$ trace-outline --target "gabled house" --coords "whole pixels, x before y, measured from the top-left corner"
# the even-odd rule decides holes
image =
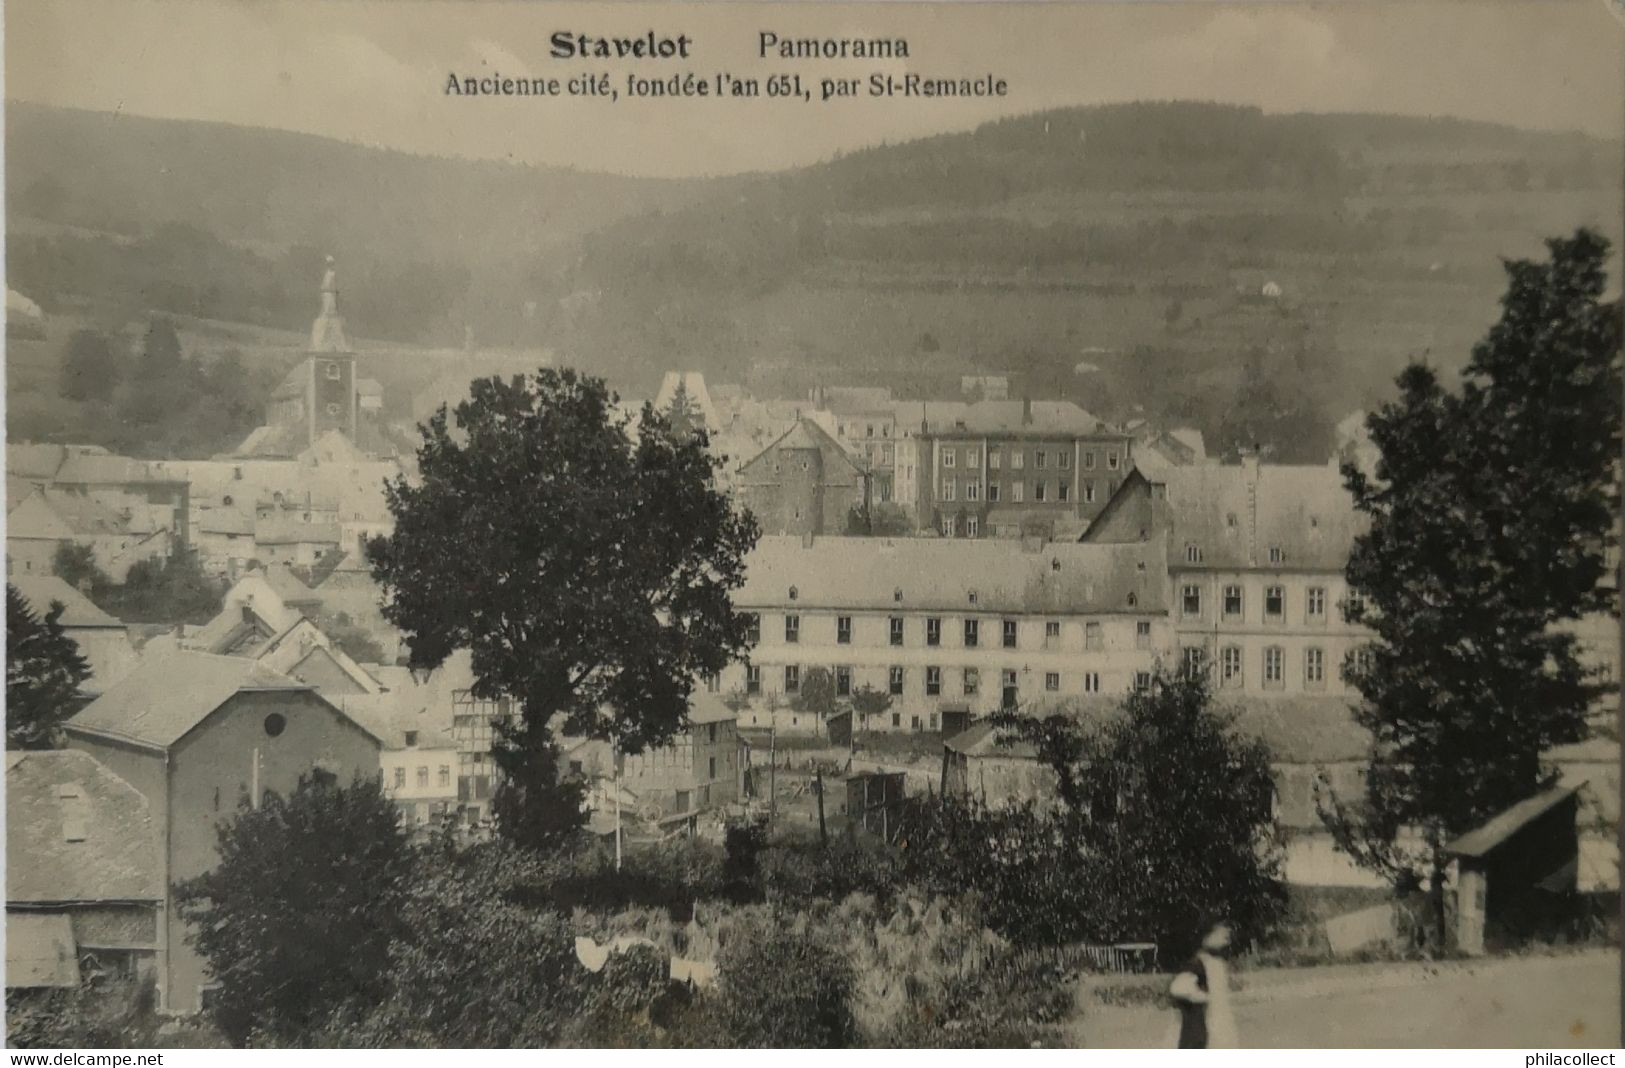
[[[6,515],[7,576],[54,574],[55,553],[63,542],[87,546],[92,550],[97,566],[115,582],[124,582],[132,565],[143,560],[168,558],[175,544],[171,528],[155,523],[151,510],[126,508],[118,511],[88,496],[48,489],[32,491]]]
[[[64,609],[59,622],[87,661],[92,674],[80,690],[87,696],[99,694],[134,669],[139,659],[125,624],[96,606],[86,595],[56,576],[18,576],[9,580],[36,614],[43,619],[54,603],[60,603]]]
[[[129,784],[145,799],[157,829],[155,871],[163,888],[211,869],[218,861],[216,826],[243,805],[258,806],[268,794],[290,795],[302,780],[341,784],[378,775],[381,740],[308,685],[250,659],[193,652],[174,652],[155,656],[64,724],[70,746],[87,754]],[[187,942],[185,927],[171,901],[158,917],[156,978],[160,1010],[183,1013],[198,1012],[210,979],[204,961]]]
[[[133,978],[154,975],[159,951],[159,918],[165,894],[159,863],[159,835],[150,804],[136,789],[87,753],[78,750],[8,751],[6,761],[7,989],[77,987],[82,980],[98,973]]]
[[[765,534],[844,534],[851,509],[870,503],[870,477],[868,471],[853,459],[836,439],[811,418],[802,417],[791,428],[740,468],[733,482],[743,504],[755,515]]]

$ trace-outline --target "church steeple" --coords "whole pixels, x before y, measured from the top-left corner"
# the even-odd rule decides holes
[[[343,318],[338,312],[337,301],[338,294],[333,256],[327,256],[327,267],[322,281],[320,313],[312,325],[310,351],[321,353],[347,353],[352,351],[345,332]]]

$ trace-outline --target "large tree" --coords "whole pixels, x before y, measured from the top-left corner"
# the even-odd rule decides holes
[[[397,810],[375,778],[344,787],[306,781],[287,799],[271,793],[258,807],[244,806],[218,829],[219,862],[213,870],[175,886],[180,915],[191,925],[187,937],[206,960],[219,987],[212,1014],[226,1036],[239,1046],[257,1033],[272,1040],[296,1040],[322,1021],[339,1002],[378,1002],[384,996],[390,946],[403,932],[400,911],[409,889],[413,855]]]
[[[623,415],[601,379],[544,368],[531,377],[478,379],[454,413],[442,408],[423,427],[415,481],[402,477],[385,488],[396,530],[367,545],[373,573],[385,591],[384,614],[405,632],[412,665],[433,668],[458,649],[470,649],[477,697],[516,699],[521,713],[495,751],[506,791],[519,793],[498,811],[523,812],[531,790],[546,805],[553,728],[611,740],[625,753],[663,744],[684,727],[694,678],[719,672],[747,648],[745,622],[733,612],[730,593],[744,582],[744,560],[759,531],[713,484],[717,468],[703,431],[684,436],[647,404],[636,419]],[[506,823],[510,834],[528,822]]]
[[[1329,799],[1326,816],[1347,850],[1403,887],[1432,883],[1435,922],[1442,936],[1444,846],[1455,836],[1552,783],[1555,773],[1542,759],[1549,747],[1583,738],[1589,708],[1600,691],[1595,673],[1584,666],[1569,623],[1589,613],[1617,611],[1602,583],[1614,534],[1621,418],[1620,311],[1603,301],[1608,242],[1583,229],[1569,238],[1551,240],[1546,262],[1510,261],[1501,317],[1471,355],[1456,393],[1445,389],[1432,369],[1413,364],[1398,377],[1399,397],[1370,416],[1367,425],[1381,456],[1372,478],[1350,464],[1343,472],[1357,509],[1371,519],[1368,532],[1357,538],[1346,572],[1356,598],[1347,613],[1374,635],[1345,671],[1363,698],[1356,715],[1375,737],[1365,799]]]
[[[77,645],[59,622],[65,606],[53,601],[41,618],[13,585],[7,585],[6,663],[6,719],[8,748],[33,749],[53,747],[59,724],[74,712],[79,688],[92,674]]]
[[[1269,747],[1237,730],[1232,715],[1213,706],[1206,674],[1158,675],[1149,688],[1128,694],[1118,713],[1100,722],[1062,711],[1039,719],[1014,711],[997,714],[1001,735],[1024,738],[1056,775],[1060,804],[1047,823],[1060,879],[1034,880],[1035,892],[1061,894],[1051,909],[1034,902],[1027,912],[1040,916],[1082,907],[1070,936],[1113,941],[1151,939],[1170,955],[1192,951],[1212,917],[1224,917],[1244,940],[1266,933],[1286,901],[1279,850],[1272,844],[1273,777]],[[1084,905],[1070,904],[1080,892]]]

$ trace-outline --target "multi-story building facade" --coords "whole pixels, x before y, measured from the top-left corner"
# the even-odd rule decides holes
[[[1084,536],[1085,544],[1147,544],[1166,554],[1173,623],[1182,666],[1210,665],[1216,689],[1248,695],[1343,698],[1352,693],[1342,676],[1345,659],[1357,655],[1368,633],[1346,622],[1345,608],[1351,596],[1343,572],[1361,523],[1336,467],[1261,465],[1252,456],[1239,465],[1158,468],[1153,476],[1134,470]]]
[[[746,699],[739,723],[748,727],[771,709],[796,703],[803,679],[815,668],[830,672],[838,699],[868,687],[890,696],[890,707],[857,729],[884,730],[938,730],[948,714],[982,715],[1002,707],[1034,707],[1127,692],[1133,685],[1148,685],[1160,656],[1174,647],[1166,569],[1159,549],[1149,544],[1101,545],[981,540],[765,537],[747,560],[746,583],[733,600],[748,617],[753,645],[747,662],[730,666],[717,685]]]
[[[749,749],[737,733],[737,714],[710,693],[696,692],[692,699],[686,727],[667,744],[634,754],[615,752],[607,741],[589,738],[564,741],[567,772],[591,779],[612,779],[634,806],[634,813],[660,823],[683,819],[736,802],[742,796]]]
[[[1034,534],[1051,538],[1075,537],[1101,512],[1131,470],[1131,437],[1107,427],[1071,402],[985,401],[972,405],[951,424],[925,427],[916,439],[914,452],[919,473],[914,480],[917,522],[949,538],[1017,537]]]

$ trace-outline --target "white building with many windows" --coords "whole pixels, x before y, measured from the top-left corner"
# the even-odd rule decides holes
[[[723,692],[739,692],[749,703],[740,713],[740,727],[766,726],[772,709],[794,705],[807,674],[818,667],[831,673],[838,699],[869,686],[891,697],[887,711],[855,725],[860,730],[939,730],[948,714],[983,715],[1004,706],[1037,707],[1091,694],[1119,694],[1148,683],[1159,659],[1174,647],[1166,564],[1152,544],[1104,545],[985,540],[764,537],[747,561],[747,582],[733,601],[751,620],[753,646],[748,663],[732,665],[716,683]]]
[[[1251,457],[1240,465],[1162,468],[1152,477],[1136,469],[1084,536],[1084,543],[1152,545],[1165,556],[1171,591],[1171,615],[1182,665],[1212,664],[1216,689],[1244,695],[1343,698],[1354,694],[1343,680],[1343,661],[1358,654],[1367,632],[1344,621],[1350,595],[1343,572],[1362,522],[1335,466],[1261,466]]]

